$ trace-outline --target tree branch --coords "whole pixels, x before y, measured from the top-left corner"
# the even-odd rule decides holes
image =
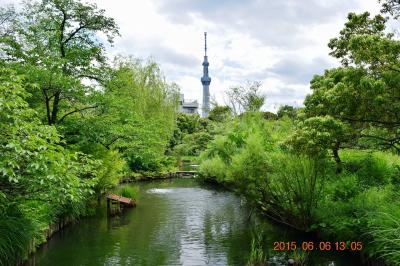
[[[380,121],[378,120],[358,119],[356,119],[347,117],[339,116],[333,116],[338,119],[342,119],[353,122],[368,123],[374,123],[389,126],[394,127],[398,127],[400,126],[400,122]]]
[[[78,32],[79,34],[79,30],[80,32],[81,30],[86,28],[86,25],[81,24],[80,26],[71,33],[63,43],[64,43],[64,45],[68,43]]]
[[[72,111],[67,113],[63,116],[60,118],[58,122],[62,122],[66,117],[74,113],[83,111],[84,110],[97,108],[98,106],[96,105],[94,106],[89,106],[84,108],[78,109],[76,109]]]

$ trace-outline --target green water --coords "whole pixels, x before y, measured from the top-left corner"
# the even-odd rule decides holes
[[[261,227],[265,240],[265,252],[271,255],[270,260],[275,260],[274,255],[285,255],[277,253],[273,254],[271,250],[273,241],[297,240],[302,238],[287,230],[272,225],[258,218],[254,215],[249,219],[248,205],[243,204],[242,200],[230,192],[218,191],[211,188],[201,186],[194,179],[175,179],[140,184],[140,197],[137,207],[127,211],[119,217],[107,218],[105,204],[100,208],[96,217],[85,219],[76,224],[69,226],[53,236],[51,240],[37,251],[29,260],[28,265],[70,266],[75,265],[146,265],[150,266],[165,265],[246,265],[251,245],[252,233],[259,232]],[[342,254],[329,253],[319,254],[314,252],[311,256],[312,265],[358,265]]]

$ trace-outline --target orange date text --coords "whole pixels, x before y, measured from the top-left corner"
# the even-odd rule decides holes
[[[300,242],[292,241],[284,242],[286,241],[277,241],[273,243],[273,251],[290,251],[294,250],[299,249],[303,251],[332,251],[330,250],[337,251],[361,251],[363,248],[363,243],[359,241],[339,241],[335,242],[327,241],[304,241]]]

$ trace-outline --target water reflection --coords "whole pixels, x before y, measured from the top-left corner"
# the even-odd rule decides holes
[[[99,211],[98,217],[83,220],[78,224],[70,226],[54,237],[30,259],[28,265],[94,265],[147,265],[151,266],[164,265],[246,265],[251,245],[252,232],[255,226],[262,226],[267,240],[266,249],[274,241],[294,238],[284,230],[279,230],[267,223],[261,223],[256,219],[248,220],[247,207],[241,207],[241,200],[230,192],[219,192],[201,187],[193,180],[183,179],[158,182],[145,183],[140,186],[141,195],[137,207],[126,212],[119,217],[108,218],[104,206]]]

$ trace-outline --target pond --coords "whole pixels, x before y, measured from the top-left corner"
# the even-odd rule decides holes
[[[139,183],[131,186],[139,186],[140,194],[137,207],[128,210],[118,217],[107,217],[104,201],[99,208],[95,217],[84,219],[77,223],[69,226],[57,233],[30,258],[28,265],[55,265],[59,266],[84,265],[147,265],[151,266],[164,265],[246,265],[250,252],[252,239],[255,234],[263,234],[265,253],[269,255],[271,261],[269,265],[282,265],[273,262],[278,260],[286,254],[272,251],[274,241],[303,241],[304,237],[284,228],[272,224],[263,219],[249,213],[249,208],[242,199],[229,192],[217,190],[200,184],[193,179],[172,179],[167,180]],[[310,265],[358,265],[358,262],[348,253],[320,252],[313,251],[309,256]]]

